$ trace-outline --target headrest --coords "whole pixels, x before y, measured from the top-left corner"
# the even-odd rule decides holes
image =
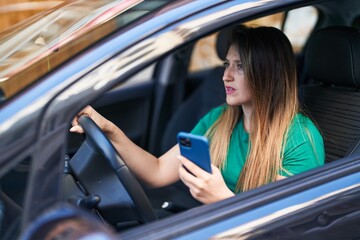
[[[216,49],[218,57],[222,60],[225,60],[227,54],[229,42],[231,35],[233,27],[234,26],[229,26],[231,27],[227,27],[220,30],[217,36],[216,45]]]
[[[309,40],[305,55],[305,69],[307,74],[312,78],[317,81],[335,85],[353,87],[360,87],[360,31],[352,27],[340,26],[328,27],[317,31],[313,33]]]

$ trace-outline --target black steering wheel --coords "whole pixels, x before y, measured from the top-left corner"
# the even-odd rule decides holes
[[[97,200],[96,209],[105,220],[115,225],[122,221],[129,221],[126,216],[135,215],[136,220],[142,223],[150,222],[157,219],[153,209],[142,187],[138,181],[129,170],[119,154],[106,136],[90,117],[83,115],[78,120],[80,125],[84,130],[86,134],[86,138],[82,145],[69,162],[69,166],[73,175],[77,180],[88,196],[94,196]]]

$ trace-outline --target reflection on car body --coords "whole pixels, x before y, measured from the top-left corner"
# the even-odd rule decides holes
[[[312,7],[319,16],[302,47],[296,47],[302,97],[312,115],[325,135],[327,158],[328,163],[324,166],[247,192],[217,203],[201,206],[192,200],[179,183],[163,189],[144,189],[159,219],[145,224],[138,221],[133,206],[111,214],[122,216],[121,220],[108,226],[116,232],[119,239],[215,239],[242,238],[261,239],[266,238],[355,239],[360,237],[358,228],[360,204],[359,199],[360,163],[357,145],[360,136],[358,84],[359,77],[358,52],[354,51],[354,62],[348,61],[349,54],[344,54],[346,48],[337,48],[330,52],[330,56],[305,54],[315,47],[307,45],[315,33],[332,26],[349,27],[354,31],[346,40],[354,46],[359,47],[359,23],[360,3],[348,0],[302,1],[298,0],[284,1],[172,1],[107,1],[103,8],[96,8],[86,19],[91,22],[91,16],[101,16],[91,30],[81,32],[77,26],[89,24],[76,22],[67,29],[69,37],[55,53],[49,41],[32,58],[42,60],[32,62],[20,57],[17,65],[7,65],[12,71],[6,72],[6,58],[1,58],[1,90],[3,94],[0,107],[0,230],[1,239],[13,239],[19,236],[31,237],[27,233],[37,224],[37,229],[45,229],[44,215],[60,213],[60,209],[68,209],[83,210],[85,201],[89,196],[73,177],[68,179],[64,173],[66,159],[73,156],[83,141],[82,137],[69,133],[70,120],[85,106],[90,104],[124,130],[133,141],[154,154],[160,154],[177,139],[173,136],[180,130],[188,131],[202,114],[220,101],[213,92],[222,86],[202,81],[219,77],[221,69],[216,66],[196,72],[188,71],[196,42],[230,25],[251,23],[264,16],[283,13],[280,28],[286,33],[284,26],[290,27],[291,12],[306,7]],[[175,214],[160,207],[166,201],[176,205],[180,203],[182,212]],[[102,216],[94,206],[87,210],[101,223],[107,225],[110,221]],[[42,34],[43,28],[38,27],[23,42],[33,43]],[[320,67],[331,58],[335,60],[346,59],[340,66],[328,68]],[[141,75],[144,80],[132,85],[131,78],[143,70],[150,75]],[[18,39],[21,27],[11,34],[0,39],[2,43],[9,39]],[[85,1],[77,1],[61,7],[81,6]],[[180,120],[176,117],[181,111],[192,113]],[[48,62],[55,55],[57,63],[48,68]],[[195,104],[191,97],[196,95],[201,96]],[[1,51],[5,53],[11,52],[2,45]],[[23,28],[37,25],[35,20]],[[73,201],[76,192],[79,201]],[[79,36],[70,35],[78,30]],[[325,81],[320,77],[327,72]],[[98,1],[90,1],[97,6]],[[334,74],[335,67],[339,75]]]

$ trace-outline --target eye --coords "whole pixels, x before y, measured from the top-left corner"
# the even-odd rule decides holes
[[[244,64],[240,63],[238,64],[237,65],[237,69],[239,70],[243,70],[243,65]]]
[[[229,67],[229,62],[228,61],[224,61],[223,65],[225,68]]]

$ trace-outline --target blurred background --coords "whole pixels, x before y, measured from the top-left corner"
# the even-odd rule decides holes
[[[64,2],[64,1],[37,0],[0,0],[0,32],[1,32],[14,25],[32,16],[49,9]]]

